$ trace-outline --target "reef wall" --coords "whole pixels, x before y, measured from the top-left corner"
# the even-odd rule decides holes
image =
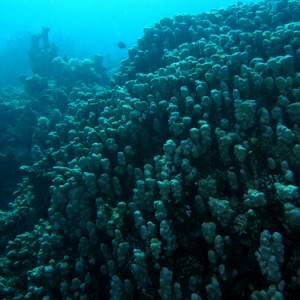
[[[296,299],[300,291],[300,245],[298,237],[300,226],[299,170],[300,162],[300,5],[298,1],[278,0],[246,5],[241,4],[197,15],[179,15],[172,19],[166,18],[146,30],[135,48],[129,49],[128,56],[113,79],[110,88],[101,87],[93,78],[86,82],[74,83],[64,90],[65,108],[38,117],[33,136],[33,164],[21,167],[26,174],[10,210],[1,217],[1,243],[0,294],[9,299],[285,299]],[[50,94],[57,88],[58,82],[48,80],[38,93]],[[31,219],[36,221],[33,230],[22,231],[20,224]],[[37,90],[34,85],[29,91],[32,98],[39,97],[32,92]],[[49,188],[50,195],[41,186]],[[54,63],[62,61],[55,57]]]

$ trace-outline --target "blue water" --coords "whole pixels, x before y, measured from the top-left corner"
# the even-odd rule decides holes
[[[41,26],[47,26],[51,28],[49,38],[54,41],[60,50],[58,54],[82,58],[88,57],[96,53],[103,55],[107,61],[117,66],[119,61],[127,56],[127,51],[116,46],[119,41],[123,41],[129,47],[136,44],[137,38],[142,35],[144,27],[150,26],[163,17],[172,17],[177,14],[188,13],[195,14],[215,8],[225,7],[238,2],[234,0],[225,0],[221,1],[215,0],[206,1],[196,0],[145,0],[141,1],[131,0],[126,1],[122,0],[34,0],[27,1],[22,0],[0,0],[0,85],[11,84],[18,84],[18,74],[30,72],[27,58],[30,36],[41,31]],[[249,0],[245,0],[244,3],[253,2]]]

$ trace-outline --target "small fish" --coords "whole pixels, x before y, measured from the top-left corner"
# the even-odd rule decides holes
[[[127,48],[126,44],[124,42],[120,41],[119,41],[117,45],[120,49],[122,49]]]

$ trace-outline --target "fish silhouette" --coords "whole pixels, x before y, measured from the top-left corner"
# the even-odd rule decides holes
[[[124,42],[120,41],[117,43],[117,46],[121,49],[127,48],[126,44]]]

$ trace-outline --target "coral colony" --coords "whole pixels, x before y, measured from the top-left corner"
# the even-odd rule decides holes
[[[136,47],[128,48],[128,58],[122,62],[120,69],[109,78],[99,55],[85,61],[52,56],[57,48],[46,40],[47,28],[34,38],[30,58],[35,71],[34,76],[22,78],[24,86],[22,91],[7,89],[1,90],[1,115],[11,115],[3,126],[9,128],[10,142],[8,150],[1,146],[2,155],[10,149],[15,157],[27,162],[21,166],[23,177],[8,208],[2,211],[0,221],[1,238],[0,299],[177,299],[243,299],[262,300],[300,299],[300,200],[299,196],[300,162],[300,3],[293,0],[279,0],[237,5],[196,15],[178,15],[173,18],[165,18],[145,30]]]

